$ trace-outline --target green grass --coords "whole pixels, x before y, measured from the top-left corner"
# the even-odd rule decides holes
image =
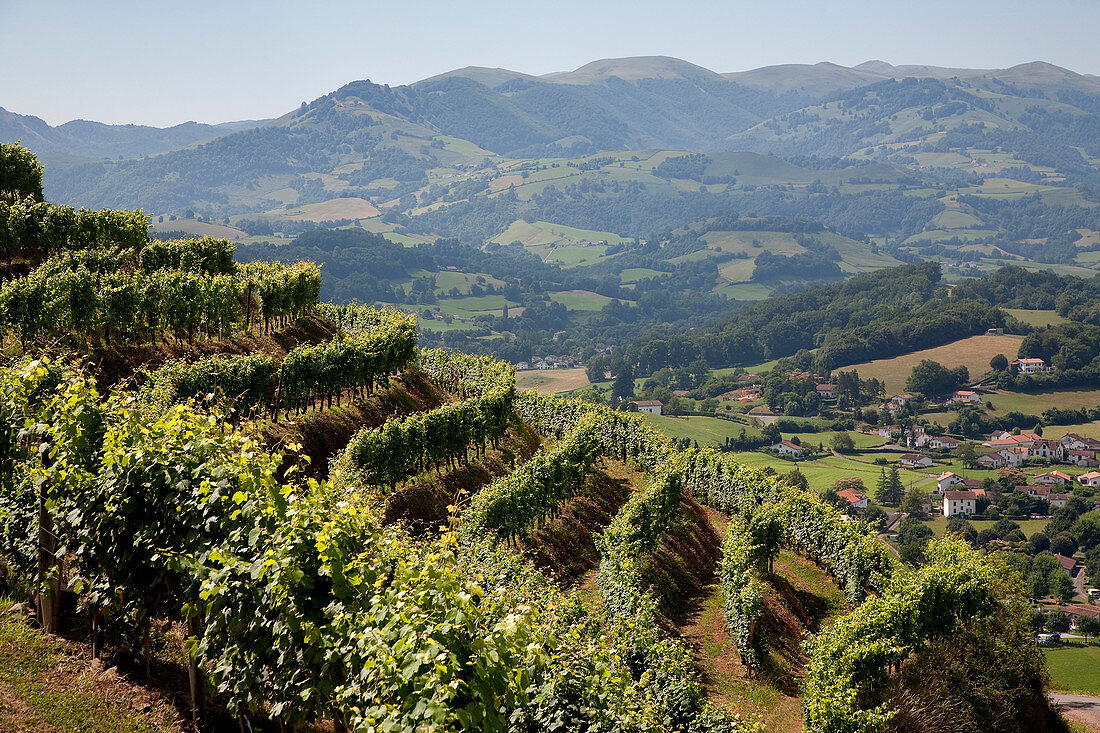
[[[623,283],[632,283],[644,279],[656,277],[664,274],[659,271],[648,268],[626,268],[620,272],[620,281]]]
[[[52,730],[68,732],[125,733],[177,730],[172,724],[173,711],[170,705],[158,701],[150,712],[139,712],[132,707],[138,701],[119,694],[122,690],[97,689],[96,681],[80,672],[89,662],[64,649],[63,642],[34,631],[20,617],[0,615],[0,731],[29,731]],[[0,596],[0,608],[7,609],[12,601]],[[12,700],[22,704],[9,704]]]
[[[1020,321],[1035,327],[1043,327],[1051,325],[1058,325],[1069,321],[1055,311],[1051,310],[1011,309],[1002,308],[1005,312],[1013,316]],[[1011,359],[1015,355],[1008,355]]]
[[[1091,695],[1100,695],[1100,647],[1083,645],[1078,643],[1066,643],[1059,647],[1048,647],[1043,650],[1051,677],[1052,689],[1061,692]]]
[[[935,514],[929,519],[924,521],[934,532],[936,537],[943,537],[946,531],[947,518],[942,515],[942,503],[934,505],[934,511],[939,511],[939,514]],[[1048,520],[1044,519],[1037,520],[1014,520],[1020,527],[1022,532],[1028,537],[1037,532],[1044,531]],[[971,519],[971,525],[978,531],[989,528],[993,525],[993,521]],[[930,485],[930,491],[935,485]]]
[[[794,462],[759,452],[736,453],[735,459],[743,464],[761,468],[769,466],[782,475],[796,467],[805,475],[812,489],[818,492],[824,492],[841,478],[856,477],[861,479],[868,490],[873,492],[882,467],[877,465],[853,461],[828,455],[811,460]],[[902,469],[900,473],[903,482],[907,485],[913,482],[928,480],[923,473]],[[896,460],[897,454],[886,454],[892,459]],[[861,460],[872,460],[872,458],[861,458]]]
[[[670,437],[695,441],[702,447],[723,445],[727,437],[736,438],[743,429],[749,437],[759,436],[760,432],[753,427],[737,422],[714,417],[696,416],[672,417],[674,416],[644,414],[643,417],[653,426]]]
[[[436,280],[436,293],[440,295],[448,294],[452,288],[456,288],[460,294],[465,295],[469,294],[472,286],[477,285],[483,288],[489,284],[499,288],[504,286],[504,282],[490,275],[483,273],[471,273],[447,271],[441,271],[435,274]]]
[[[579,290],[550,293],[551,300],[563,304],[570,311],[599,312],[612,298],[588,291]]]
[[[738,283],[733,283],[716,288],[715,292],[722,294],[732,299],[750,301],[762,300],[767,298],[770,294],[771,288],[765,285],[757,283],[740,282]]]
[[[1039,415],[1046,409],[1051,407],[1062,408],[1090,408],[1100,405],[1100,389],[1073,388],[1026,393],[997,391],[982,395],[984,401],[990,401],[999,412],[1017,411],[1026,414]],[[1051,426],[1052,436],[1055,431],[1059,437],[1069,431]]]
[[[472,318],[476,315],[485,311],[500,310],[507,304],[510,308],[521,304],[515,301],[509,301],[504,295],[487,295],[487,296],[456,298],[439,298],[438,309],[444,313],[465,318]]]

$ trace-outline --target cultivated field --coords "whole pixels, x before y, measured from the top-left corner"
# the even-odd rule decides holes
[[[1052,689],[1062,692],[1090,695],[1100,695],[1100,647],[1077,644],[1067,644],[1060,647],[1047,648],[1043,650],[1051,677]]]
[[[1053,310],[1045,310],[1013,309],[1003,308],[1004,311],[1022,322],[1035,327],[1043,327],[1051,325],[1056,325],[1068,322],[1068,320]]]
[[[532,370],[518,371],[516,377],[516,388],[522,390],[532,390],[542,394],[549,394],[567,392],[588,386],[589,382],[584,368],[573,368],[571,369]]]
[[[930,359],[951,368],[963,365],[968,368],[971,379],[976,379],[989,370],[989,362],[994,355],[1003,354],[1011,359],[1017,354],[1022,337],[1013,335],[979,335],[945,345],[895,357],[842,367],[844,371],[858,370],[860,377],[865,379],[874,377],[885,381],[888,393],[904,392],[905,381],[910,375],[914,366],[924,359]]]

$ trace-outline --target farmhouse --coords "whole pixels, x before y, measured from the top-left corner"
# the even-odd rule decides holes
[[[1078,479],[1082,486],[1093,488],[1100,486],[1100,472],[1095,471],[1091,471],[1079,476]]]
[[[1011,361],[1011,366],[1015,367],[1021,374],[1026,374],[1045,373],[1053,370],[1048,367],[1043,359],[1035,358],[1023,358]]]
[[[1048,498],[1049,505],[1053,508],[1059,508],[1065,506],[1073,496],[1072,494],[1064,493],[1051,493]]]
[[[935,450],[947,449],[952,450],[958,447],[959,441],[953,438],[946,436],[938,436],[928,439],[928,447]]]
[[[943,514],[945,517],[962,516],[968,516],[976,513],[976,503],[977,497],[975,493],[967,490],[968,491],[948,491],[944,493],[943,500]]]
[[[1055,553],[1054,556],[1062,566],[1067,575],[1071,578],[1075,577],[1077,564],[1075,559],[1059,554]]]
[[[1002,467],[1005,465],[1004,459],[996,453],[980,456],[976,462],[977,466],[981,468],[994,469]]]
[[[1064,456],[1064,447],[1060,441],[1039,439],[1031,447],[1031,452],[1032,456],[1048,460],[1062,460]]]
[[[1062,437],[1060,441],[1066,450],[1093,450],[1100,449],[1100,441],[1076,434],[1067,433]]]
[[[1072,477],[1065,473],[1056,470],[1042,474],[1036,475],[1032,480],[1037,483],[1050,484],[1055,484],[1064,485],[1072,482]]]
[[[800,456],[804,453],[803,448],[799,445],[786,440],[783,440],[769,447],[770,449],[781,455]]]
[[[950,398],[952,402],[961,402],[976,403],[981,401],[981,397],[976,393],[972,391],[960,390],[953,393]]]
[[[1043,438],[1035,433],[1022,433],[1019,435],[1010,435],[989,440],[982,443],[983,446],[996,448],[1018,446],[1026,446],[1030,447]]]
[[[952,472],[948,471],[941,474],[937,479],[938,491],[944,491],[949,487],[963,482],[963,478]]]
[[[861,492],[856,489],[851,488],[847,488],[838,492],[838,496],[846,500],[853,508],[860,509],[865,509],[868,505],[868,498]]]
[[[816,385],[816,390],[819,396],[826,399],[830,399],[835,398],[837,386],[834,384],[829,384],[820,384]]]
[[[1026,446],[1015,446],[1013,447],[1003,448],[993,454],[1000,457],[1005,465],[1012,467],[1017,467],[1022,466],[1029,456],[1030,449]]]
[[[1074,450],[1072,449],[1065,452],[1065,460],[1070,463],[1080,466],[1085,465],[1086,461],[1095,461],[1095,452],[1091,450]]]
[[[629,403],[629,406],[635,409],[639,412],[644,412],[657,415],[662,415],[663,403],[658,400],[640,400]]]
[[[903,428],[898,425],[886,425],[878,428],[876,432],[881,437],[889,439],[894,433],[901,434],[903,433]]]
[[[925,455],[910,453],[901,456],[900,463],[903,466],[911,468],[922,467],[931,467],[933,463],[932,459]]]
[[[1100,617],[1100,606],[1090,605],[1068,604],[1061,609],[1071,620],[1073,627],[1077,628],[1081,619]]]

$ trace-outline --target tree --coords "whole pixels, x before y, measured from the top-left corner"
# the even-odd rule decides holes
[[[1090,636],[1100,636],[1100,617],[1083,617],[1078,620],[1077,625],[1078,631],[1084,635],[1087,643]]]
[[[976,544],[978,536],[978,532],[966,519],[957,516],[948,519],[946,527],[946,533],[957,536],[972,545]]]
[[[921,564],[924,560],[924,549],[927,542],[933,538],[934,534],[930,527],[914,517],[908,517],[901,524],[898,531],[897,540],[899,547],[899,553],[906,562],[914,565]]]
[[[914,484],[906,490],[901,503],[901,511],[914,515],[920,516],[924,514],[924,509],[925,493],[919,486]]]
[[[848,432],[837,432],[834,436],[831,442],[832,449],[841,453],[848,453],[854,451],[855,447],[853,439]]]
[[[778,426],[773,422],[763,427],[761,431],[763,436],[770,444],[774,444],[780,442],[782,439],[781,433]]]
[[[1053,553],[1067,557],[1071,557],[1076,552],[1078,548],[1076,540],[1070,532],[1064,531],[1055,536],[1051,541],[1050,548]]]
[[[888,520],[889,516],[885,510],[876,504],[869,504],[863,511],[861,516],[863,520],[876,531],[884,531]]]
[[[990,360],[990,366],[994,371],[1003,372],[1009,367],[1009,361],[1004,354],[998,354]]]
[[[901,503],[904,492],[904,485],[901,479],[899,468],[895,465],[890,468],[887,480],[886,489],[883,496],[879,497],[881,503],[892,506],[897,506]]]
[[[974,444],[968,441],[963,441],[956,450],[956,457],[960,459],[965,467],[970,468],[975,465],[977,458],[976,450]]]
[[[1043,532],[1039,531],[1034,533],[1029,540],[1031,554],[1037,554],[1046,551],[1050,549],[1050,538]]]
[[[875,497],[878,502],[882,504],[892,504],[889,500],[890,496],[890,481],[887,475],[885,467],[882,467],[876,486]]]
[[[910,392],[917,392],[928,397],[932,397],[949,393],[969,381],[969,374],[966,366],[960,366],[954,369],[949,369],[935,361],[925,359],[914,367],[910,376],[906,382],[906,390]]]
[[[1048,583],[1051,595],[1056,598],[1063,601],[1068,601],[1072,600],[1076,593],[1073,582],[1060,567],[1056,570],[1052,570],[1048,578]]]
[[[612,395],[613,399],[627,399],[634,395],[634,380],[632,372],[629,366],[623,366],[616,374],[612,387]]]
[[[809,489],[809,483],[805,476],[798,468],[791,469],[791,471],[784,475],[784,479],[790,486],[808,491]]]
[[[1070,620],[1062,610],[1055,609],[1047,614],[1046,623],[1046,627],[1048,631],[1056,633],[1063,633],[1069,631],[1070,627]]]

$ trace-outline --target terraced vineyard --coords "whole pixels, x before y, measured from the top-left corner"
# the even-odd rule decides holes
[[[760,731],[747,701],[714,694],[676,623],[676,595],[653,579],[669,549],[701,510],[722,517],[727,536],[713,557],[679,549],[698,576],[717,576],[723,598],[724,633],[752,676],[765,676],[772,639],[762,621],[766,580],[780,551],[794,552],[831,575],[852,610],[808,641],[802,704],[806,729],[816,731],[877,730],[930,704],[917,677],[893,679],[908,660],[986,623],[1017,630],[1013,673],[1041,675],[1041,659],[997,565],[956,539],[933,544],[921,569],[903,568],[866,525],[849,521],[820,498],[710,449],[682,451],[638,416],[551,396],[516,392],[514,368],[484,357],[416,348],[413,320],[399,312],[317,304],[313,289],[284,312],[264,308],[262,288],[243,288],[228,299],[234,328],[170,329],[167,337],[201,348],[108,390],[97,387],[95,365],[79,358],[82,350],[107,346],[75,320],[31,333],[15,318],[6,322],[4,347],[15,353],[0,370],[0,565],[8,589],[33,602],[38,621],[48,633],[86,629],[92,655],[136,665],[135,676],[151,684],[158,641],[170,632],[187,638],[177,663],[193,721],[201,727],[397,730]],[[274,354],[196,358],[254,329],[290,328],[309,318],[323,323],[326,336]],[[327,415],[342,428],[343,443],[317,455],[327,470],[311,470],[297,441],[317,440]],[[1056,720],[1037,684],[1008,703],[1031,723]],[[107,241],[95,246],[124,262],[141,261],[148,245]],[[4,285],[4,301],[39,275],[33,270]],[[208,241],[174,243],[184,263]],[[51,268],[28,246],[17,253],[30,265]],[[133,268],[138,290],[158,277]],[[71,246],[65,256],[89,257],[93,251]],[[555,535],[574,547],[549,546]]]

